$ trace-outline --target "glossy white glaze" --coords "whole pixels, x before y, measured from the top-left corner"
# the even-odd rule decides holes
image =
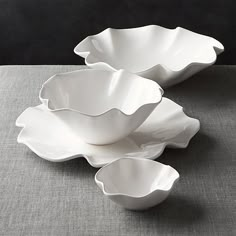
[[[43,105],[28,108],[20,115],[16,121],[16,125],[22,128],[17,140],[27,146],[40,157],[53,162],[60,162],[79,157],[85,157],[91,166],[100,167],[122,157],[129,157],[154,159],[160,156],[166,147],[186,148],[191,138],[198,132],[200,125],[198,120],[188,117],[183,111],[182,107],[167,98],[163,98],[161,102],[143,124],[129,136],[113,144],[101,146],[93,145],[88,144],[82,141],[79,135],[71,130],[63,121],[52,113]]]
[[[114,71],[124,69],[149,79],[157,81],[163,88],[181,82],[197,72],[211,65],[216,61],[217,55],[223,52],[224,48],[222,44],[214,38],[199,34],[193,32],[180,27],[173,29],[169,29],[155,25],[148,25],[148,26],[126,29],[115,29],[109,28],[96,35],[89,36],[86,38],[75,47],[74,52],[78,55],[85,58],[85,62],[90,68],[103,69]]]
[[[174,184],[178,181],[179,175],[177,171],[171,167],[158,162],[141,158],[121,158],[105,166],[98,171],[95,176],[95,181],[99,187],[102,191],[104,195],[111,199],[111,200],[128,209],[137,210],[141,210],[149,208],[154,206],[160,203],[165,200],[168,196],[172,189]]]
[[[127,72],[122,70],[116,72],[88,69],[55,75],[43,84],[39,97],[42,102],[53,114],[61,119],[72,131],[76,133],[86,142],[91,144],[102,145],[116,142],[127,136],[142,124],[161,100],[163,91],[157,83]]]

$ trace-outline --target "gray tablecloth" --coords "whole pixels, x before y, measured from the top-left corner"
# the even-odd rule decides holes
[[[18,116],[25,108],[39,104],[38,93],[42,83],[55,73],[79,69],[81,66],[2,66],[0,70],[0,228],[0,235],[127,235],[236,235],[236,177],[235,161],[236,149],[236,66],[214,66],[200,73],[183,83],[166,90],[164,94],[184,107],[187,114],[197,118],[201,121],[201,130],[192,140],[187,149],[167,149],[158,160],[163,163],[171,165],[179,171],[181,178],[171,195],[165,202],[154,208],[144,212],[134,212],[123,209],[103,196],[94,181],[94,176],[97,170],[91,167],[83,158],[61,163],[53,163],[40,159],[25,146],[16,143],[16,139],[20,129],[15,127],[15,121]]]

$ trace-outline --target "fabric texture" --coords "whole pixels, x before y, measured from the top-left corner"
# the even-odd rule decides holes
[[[167,200],[158,206],[143,212],[128,211],[115,204],[105,197],[95,183],[94,178],[97,169],[93,168],[82,158],[60,163],[52,163],[40,158],[25,146],[17,143],[16,139],[20,129],[15,126],[15,120],[23,110],[30,106],[39,105],[38,93],[43,82],[56,73],[80,69],[82,66],[5,66],[0,68],[0,184],[0,235],[90,235],[148,235],[236,235],[236,211],[235,207],[236,193],[236,172],[235,168],[236,142],[236,78],[236,66],[213,66],[180,84],[165,90],[165,96],[173,100],[184,107],[185,112],[190,116],[198,118],[201,123],[201,130],[191,141],[187,149],[166,149],[158,161],[173,166],[180,174],[180,180]]]

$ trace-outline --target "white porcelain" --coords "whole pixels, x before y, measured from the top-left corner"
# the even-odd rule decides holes
[[[40,94],[40,99],[45,106],[55,115],[65,122],[72,131],[78,134],[86,142],[91,144],[102,145],[116,142],[127,136],[142,124],[161,100],[163,91],[158,84],[154,82],[122,70],[115,72],[99,70],[86,69],[55,75],[43,84]]]
[[[100,167],[122,157],[130,157],[154,159],[160,156],[166,147],[183,148],[187,147],[190,140],[199,130],[200,124],[198,120],[188,117],[183,111],[182,107],[167,98],[163,98],[161,102],[143,124],[129,136],[113,144],[101,146],[93,145],[88,144],[82,141],[78,134],[74,132],[60,119],[51,112],[43,105],[28,108],[20,115],[16,121],[16,125],[23,128],[18,136],[17,142],[24,144],[40,157],[53,162],[60,162],[79,157],[85,157],[91,166]]]
[[[96,35],[89,36],[86,38],[75,47],[74,52],[85,59],[85,63],[92,68],[114,71],[124,69],[149,79],[157,81],[163,88],[181,82],[197,72],[209,66],[215,62],[218,54],[222,53],[224,49],[222,44],[214,38],[195,33],[180,27],[173,29],[169,29],[155,25],[148,25],[148,26],[126,29],[115,29],[109,28]]]
[[[155,161],[141,158],[121,158],[105,166],[98,171],[95,176],[95,181],[103,193],[103,194],[116,203],[128,209],[135,210],[143,210],[154,206],[164,201],[170,193],[174,185],[179,179],[179,173],[173,168]]]

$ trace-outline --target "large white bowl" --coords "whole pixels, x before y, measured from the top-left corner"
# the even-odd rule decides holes
[[[211,65],[216,61],[217,55],[223,52],[224,48],[222,44],[214,38],[195,33],[180,27],[173,29],[169,29],[155,25],[150,25],[142,27],[127,29],[115,29],[109,28],[96,35],[90,36],[86,38],[75,47],[74,52],[78,55],[85,58],[85,63],[92,68],[114,71],[124,69],[149,79],[156,80],[162,87],[166,87],[181,82],[195,73]]]
[[[85,70],[80,70],[72,72],[55,75],[43,84],[39,97],[43,104],[54,114],[66,123],[71,130],[75,132],[87,143],[99,145],[113,143],[127,136],[142,124],[161,100],[163,91],[157,83],[127,72],[122,70],[116,72],[89,69]]]
[[[105,196],[109,197],[111,200],[128,209],[139,210],[146,209],[154,206],[160,203],[166,199],[174,185],[179,179],[179,175],[177,171],[171,167],[151,160],[140,158],[121,158],[105,166],[98,171],[95,176],[95,181],[99,187],[103,192]]]

